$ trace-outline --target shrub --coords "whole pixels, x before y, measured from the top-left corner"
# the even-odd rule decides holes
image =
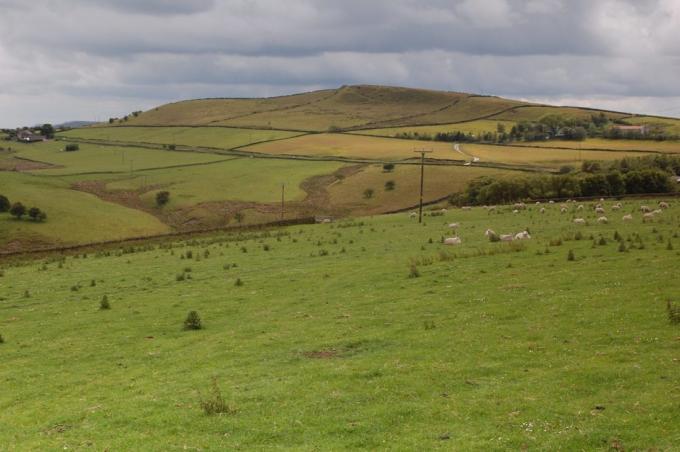
[[[396,185],[395,181],[391,180],[390,180],[385,183],[385,191],[392,191],[394,190]]]
[[[620,241],[619,244],[618,251],[621,252],[625,252],[626,250],[626,246],[624,241]]]
[[[201,320],[199,315],[197,311],[190,311],[184,321],[183,326],[183,330],[199,330],[203,328]]]
[[[20,202],[15,202],[11,207],[9,211],[11,215],[17,218],[17,219],[21,219],[22,216],[26,214],[26,207]]]
[[[161,207],[165,205],[169,202],[170,197],[170,193],[167,191],[161,191],[157,193],[155,198],[157,206]]]
[[[395,166],[393,163],[387,163],[383,164],[383,171],[388,172],[390,172],[394,170]]]
[[[574,250],[569,250],[567,258],[568,261],[574,261],[575,259],[575,255],[573,251]]]
[[[31,220],[36,221],[44,221],[47,217],[45,213],[40,209],[36,207],[32,207],[27,211],[28,215]]]
[[[1,333],[0,335],[0,344],[3,344],[5,341]]]
[[[667,302],[667,312],[668,318],[671,324],[680,324],[680,306],[674,306],[669,299]]]
[[[64,151],[68,152],[72,152],[80,150],[79,149],[79,145],[75,143],[70,143],[65,146]]]
[[[670,239],[669,238],[666,248],[668,250],[673,250],[674,248]]]
[[[3,213],[9,211],[11,204],[9,200],[6,196],[2,195],[0,195],[0,213]]]
[[[374,194],[374,190],[370,188],[366,188],[363,193],[363,197],[366,199],[368,199],[372,198]]]
[[[411,278],[417,278],[421,276],[417,266],[415,263],[410,263],[409,266],[409,273],[408,277]]]
[[[206,399],[201,396],[200,405],[206,415],[225,414],[231,414],[235,412],[235,409],[226,403],[218,386],[216,378],[213,378],[210,393]]]
[[[243,281],[239,278],[237,278],[235,282],[235,286],[240,287],[244,285]]]
[[[100,304],[99,309],[102,310],[107,310],[111,309],[111,307],[107,295],[104,295],[100,301]]]

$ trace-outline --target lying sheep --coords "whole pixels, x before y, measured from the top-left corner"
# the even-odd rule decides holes
[[[519,213],[519,210],[515,209],[511,212],[513,212],[515,214]]]
[[[580,225],[584,225],[586,224],[586,220],[582,218],[575,218],[573,221],[574,224]]]
[[[531,237],[529,233],[526,230],[516,234],[515,233],[514,240],[520,240],[531,239]]]
[[[450,223],[449,225],[448,223],[448,228],[452,229],[456,229],[460,227],[459,223]]]
[[[669,204],[666,202],[663,201],[659,202],[659,208],[663,209],[667,209],[669,208]]]
[[[632,214],[627,214],[622,217],[622,221],[626,222],[634,220]]]
[[[512,234],[501,234],[500,236],[500,240],[503,241],[513,241],[514,237]]]
[[[649,207],[645,205],[642,205],[640,208],[641,211],[646,213],[651,212],[652,209]]]
[[[597,219],[597,221],[598,223],[603,224],[608,224],[608,220],[606,216],[602,216]]]
[[[598,214],[603,214],[605,213],[605,209],[601,207],[597,207],[595,210],[595,213]]]
[[[549,200],[549,204],[554,204],[554,201],[553,200]]]
[[[466,210],[467,211],[472,209],[472,207],[468,206],[464,206],[460,208],[463,210]]]
[[[450,238],[445,238],[443,244],[446,245],[458,245],[462,244],[462,239],[461,241],[460,237],[448,237]]]
[[[488,229],[485,232],[485,236],[488,237],[494,236],[497,235],[494,230]]]
[[[581,211],[582,210],[584,209],[584,205],[581,204],[577,206],[577,210]]]
[[[612,210],[617,211],[621,209],[621,205],[620,204],[616,204],[612,206]]]
[[[654,220],[655,214],[652,212],[648,212],[643,214],[643,222],[652,221]]]

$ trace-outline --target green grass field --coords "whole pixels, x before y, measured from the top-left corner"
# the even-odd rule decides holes
[[[228,149],[244,146],[252,143],[292,137],[300,133],[279,131],[214,127],[92,127],[86,128],[74,129],[60,134],[61,137],[94,140],[102,140],[108,142],[143,143],[205,147]]]
[[[516,142],[512,143],[513,146],[542,147],[581,149],[594,149],[624,151],[655,152],[674,154],[680,153],[680,142],[671,140],[665,141],[641,140],[616,140],[596,138],[590,138],[583,141],[551,140],[543,142],[539,141],[533,142]]]
[[[21,202],[28,207],[36,206],[47,212],[48,218],[46,223],[35,223],[27,220],[17,221],[8,214],[0,214],[0,248],[13,249],[29,249],[33,247],[46,245],[84,243],[163,233],[171,229],[152,215],[116,204],[103,201],[93,195],[72,189],[69,181],[58,178],[48,178],[13,172],[0,172],[0,191],[13,202]]]
[[[255,236],[218,235],[138,252],[80,256],[0,264],[0,323],[3,389],[0,393],[0,443],[5,450],[93,449],[98,450],[280,450],[396,449],[401,450],[675,450],[680,442],[680,409],[678,347],[679,325],[668,324],[665,307],[667,299],[679,303],[680,283],[676,271],[680,247],[680,206],[675,202],[653,223],[641,223],[638,201],[627,201],[616,215],[606,202],[610,225],[595,224],[591,205],[583,215],[591,224],[577,228],[571,221],[576,212],[561,215],[554,204],[542,215],[536,206],[520,213],[452,210],[440,217],[426,217],[422,226],[405,214],[361,219],[351,223],[293,227]],[[199,403],[209,397],[213,378],[230,409],[225,415],[206,416]],[[520,243],[488,243],[483,233],[489,227],[502,234],[529,229],[533,239]],[[453,221],[460,222],[461,246],[447,248],[439,243]],[[190,310],[198,310],[205,329],[182,332],[182,323]],[[102,296],[107,295],[112,309],[99,311]],[[621,223],[620,216],[633,211],[634,222]],[[409,278],[411,263],[421,276]],[[613,238],[618,231],[622,245]]]
[[[16,156],[52,165],[56,167],[32,171],[45,175],[67,175],[85,173],[107,172],[112,173],[124,173],[153,168],[160,168],[184,165],[202,164],[224,160],[230,157],[213,154],[190,152],[168,151],[136,147],[110,146],[80,143],[78,151],[64,152],[65,143],[60,141],[50,141],[41,143],[27,144],[14,143],[13,148],[16,152]]]

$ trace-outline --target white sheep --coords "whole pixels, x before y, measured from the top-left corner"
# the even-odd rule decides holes
[[[554,200],[549,200],[549,204],[554,204]]]
[[[605,213],[605,209],[601,207],[597,207],[595,210],[595,213],[599,214],[603,214]]]
[[[656,209],[651,212],[655,215],[663,214],[662,213],[664,212],[660,209]]]
[[[663,209],[667,209],[669,208],[669,204],[666,202],[663,201],[659,202],[659,208]]]
[[[631,214],[627,214],[622,217],[622,221],[626,222],[631,221],[633,220],[633,216]]]
[[[573,221],[574,224],[579,225],[584,225],[586,224],[586,220],[582,218],[575,218]]]
[[[450,238],[445,238],[445,239],[443,243],[445,245],[458,245],[462,244],[462,239],[461,241],[460,237],[448,237]]]
[[[500,240],[503,241],[513,241],[514,237],[512,234],[501,234],[500,236]]]
[[[539,212],[543,214],[544,213],[546,212],[546,209],[542,207],[539,211]]]
[[[581,204],[577,206],[577,210],[581,211],[582,210],[584,209],[584,205]]]
[[[415,212],[411,212],[409,215],[410,218],[415,218],[419,215]]]
[[[606,216],[602,216],[597,219],[597,221],[598,223],[603,224],[607,224],[608,222],[608,220]]]
[[[652,209],[649,207],[645,205],[642,205],[640,208],[641,211],[646,213],[651,212]]]
[[[519,213],[519,210],[515,209],[511,212],[513,212],[515,214]]]
[[[621,209],[621,205],[620,204],[616,204],[612,206],[612,210],[617,211]]]
[[[487,237],[491,237],[497,235],[492,229],[487,229],[485,232],[485,236]]]
[[[645,222],[648,220],[653,221],[655,214],[652,212],[648,212],[643,214],[643,222]]]
[[[472,209],[472,207],[468,206],[464,206],[460,209],[465,210],[467,211]]]
[[[566,207],[562,207],[560,210],[561,213],[565,213],[567,212],[567,208]]]
[[[456,229],[460,227],[460,224],[458,223],[450,223],[449,225],[448,223],[448,228],[452,229]]]
[[[531,237],[527,230],[515,234],[514,239],[514,240],[518,240],[531,239]]]

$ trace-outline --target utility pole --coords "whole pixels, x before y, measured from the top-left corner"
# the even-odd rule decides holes
[[[281,221],[283,221],[284,217],[284,198],[285,188],[285,184],[282,183],[281,186]]]
[[[419,214],[419,223],[422,223],[422,214],[423,202],[424,180],[424,170],[425,154],[433,152],[431,149],[429,150],[422,149],[417,151],[413,151],[421,154],[421,167],[420,190]]]

